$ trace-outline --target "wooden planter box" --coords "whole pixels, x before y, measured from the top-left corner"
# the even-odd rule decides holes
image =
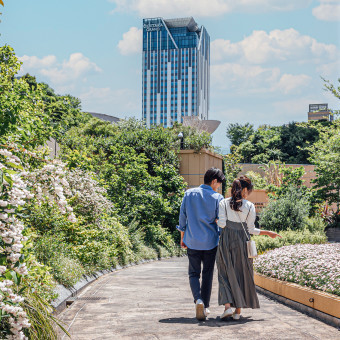
[[[340,318],[340,297],[320,291],[305,287],[292,283],[268,277],[264,275],[258,273],[254,273],[255,284],[260,287],[267,290],[291,300],[295,301],[335,317]]]
[[[327,228],[326,230],[326,234],[329,242],[340,242],[340,228]]]
[[[180,150],[179,154],[180,166],[179,170],[180,174],[188,185],[188,189],[189,188],[197,187],[204,183],[204,175],[207,170],[212,167],[216,167],[222,170],[223,157],[208,150],[203,149],[199,152],[195,152],[194,150]],[[222,185],[217,192],[222,193]]]

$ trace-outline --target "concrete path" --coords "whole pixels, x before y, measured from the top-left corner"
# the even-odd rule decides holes
[[[258,339],[312,339],[333,340],[340,339],[340,331],[323,323],[259,295],[261,309],[257,310],[245,309],[242,314],[244,318],[240,321],[220,321],[219,316],[224,308],[217,305],[217,279],[215,274],[211,305],[211,314],[206,322],[198,322],[194,316],[194,305],[192,299],[187,276],[187,258],[183,257],[153,262],[124,269],[104,276],[91,285],[82,293],[80,298],[61,314],[60,318],[65,322],[73,339],[99,340],[104,339],[198,339],[226,339],[230,340],[243,339],[253,340]]]

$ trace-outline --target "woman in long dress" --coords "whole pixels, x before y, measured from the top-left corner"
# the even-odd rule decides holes
[[[255,222],[256,214],[254,204],[247,200],[248,195],[252,192],[253,186],[249,178],[242,176],[233,182],[231,193],[232,196],[221,201],[219,205],[219,214],[218,225],[222,229],[216,259],[218,274],[219,289],[218,298],[219,305],[225,305],[225,310],[221,316],[221,320],[231,316],[236,320],[240,319],[241,313],[241,308],[260,308],[259,303],[255,288],[253,273],[253,261],[248,257],[246,241],[251,238],[249,234],[260,235],[267,235],[273,238],[281,236],[274,232],[255,228]],[[230,308],[235,307],[235,312]]]

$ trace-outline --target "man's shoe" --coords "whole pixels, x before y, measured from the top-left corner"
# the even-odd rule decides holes
[[[197,320],[202,321],[206,319],[206,317],[204,311],[204,304],[202,300],[200,299],[199,298],[196,302],[196,316]]]
[[[228,308],[228,309],[224,311],[220,318],[221,320],[224,319],[225,319],[233,315],[234,314],[231,308]]]
[[[235,312],[232,316],[234,320],[240,320],[241,314],[236,314]]]
[[[204,308],[204,313],[205,317],[209,317],[207,316],[210,314],[210,310],[208,308]]]

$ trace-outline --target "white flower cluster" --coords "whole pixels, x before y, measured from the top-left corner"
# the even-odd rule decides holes
[[[333,294],[340,295],[340,273],[339,269],[340,259],[340,244],[301,244],[286,246],[269,251],[257,258],[254,263],[254,267],[256,271],[265,275],[287,281],[293,282],[301,285],[328,292]]]
[[[71,197],[72,193],[69,187],[69,184],[66,178],[66,173],[65,164],[58,160],[53,160],[51,163],[46,165],[40,169],[25,174],[25,179],[29,182],[36,199],[37,199],[38,203],[46,202],[50,204],[56,203],[59,209],[62,214],[68,214],[68,220],[75,223],[77,220],[73,212],[73,208],[69,205],[65,196]]]
[[[17,264],[21,256],[21,251],[23,244],[27,239],[22,233],[25,225],[15,216],[19,207],[24,205],[28,199],[33,197],[31,193],[27,190],[27,186],[25,182],[19,174],[15,170],[21,167],[20,159],[7,149],[0,149],[0,155],[3,160],[0,164],[0,170],[7,175],[7,182],[4,178],[4,187],[0,195],[0,235],[1,239],[5,245],[1,250],[1,255],[5,257],[6,265],[0,266],[0,309],[9,315],[8,321],[10,326],[11,335],[9,335],[8,339],[26,339],[22,329],[30,326],[27,316],[23,309],[19,304],[24,301],[23,297],[16,295],[10,287],[15,283],[11,280],[6,279],[5,273],[15,272],[19,275],[27,275],[27,268],[25,263]]]
[[[77,207],[77,211],[83,216],[90,216],[95,218],[95,222],[100,226],[100,218],[103,213],[110,213],[113,209],[113,205],[111,201],[106,197],[107,194],[106,189],[100,186],[97,181],[92,178],[90,173],[87,173],[79,169],[75,169],[67,173],[66,177],[72,194],[75,198],[74,203]]]

